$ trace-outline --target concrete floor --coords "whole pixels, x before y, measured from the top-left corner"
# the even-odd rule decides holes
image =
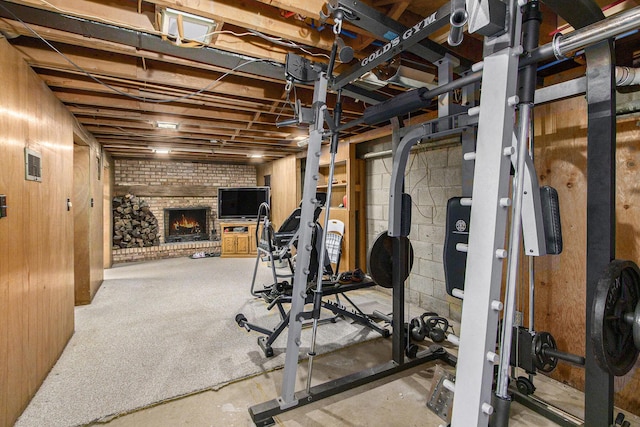
[[[281,414],[275,419],[276,425],[289,427],[366,426],[438,426],[444,422],[426,407],[436,363],[442,362],[431,362],[361,387]],[[281,386],[282,370],[276,370],[230,384],[215,391],[206,391],[123,416],[106,423],[109,427],[184,426],[254,426],[247,410],[251,406],[277,398]],[[380,338],[315,358],[312,386],[389,361],[391,352],[391,340]],[[537,396],[578,417],[583,413],[583,393],[540,375],[535,380]],[[512,403],[510,426],[556,426],[552,422],[518,404]],[[307,360],[299,364],[297,390],[302,390],[306,387]],[[640,418],[627,414],[632,426],[640,426]]]

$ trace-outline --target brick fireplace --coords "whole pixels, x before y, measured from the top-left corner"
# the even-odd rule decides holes
[[[184,242],[210,240],[211,238],[209,221],[210,211],[210,207],[194,207],[190,208],[164,208],[164,224],[165,228],[164,237],[165,243]]]
[[[188,256],[196,252],[220,253],[220,244],[218,238],[220,231],[216,217],[217,209],[217,187],[243,187],[256,185],[256,170],[254,166],[225,164],[181,162],[154,160],[136,160],[114,159],[114,196],[131,193],[145,200],[158,222],[158,246],[141,248],[113,249],[113,263]],[[174,212],[182,219],[182,214],[193,210],[199,210],[198,227],[200,231],[196,233],[196,227],[187,220],[184,224],[170,230],[172,222],[167,213]],[[174,230],[181,233],[169,233]]]

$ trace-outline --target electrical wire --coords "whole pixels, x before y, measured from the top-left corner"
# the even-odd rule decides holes
[[[43,37],[29,25],[19,18],[15,14],[0,3],[0,7],[9,13],[28,30],[45,43],[50,48],[58,54],[79,71],[97,83],[120,95],[143,102],[160,104],[165,103],[177,102],[189,99],[201,94],[210,89],[216,84],[239,69],[250,64],[259,62],[268,63],[275,66],[283,67],[283,65],[272,60],[266,59],[252,59],[245,62],[241,63],[229,71],[223,74],[206,86],[193,92],[180,97],[157,99],[153,99],[144,97],[140,97],[123,91],[103,81],[77,64]]]
[[[132,132],[124,128],[117,126],[115,128],[120,131],[124,133],[125,135],[133,137],[145,138],[152,137],[158,139],[176,139],[176,135],[159,135],[161,136],[155,135],[143,134]]]
[[[284,39],[280,37],[275,37],[267,35],[256,30],[249,29],[249,32],[254,35],[281,46],[291,48],[295,48],[300,50],[314,57],[319,56],[324,57],[330,60],[330,56],[325,54],[315,54],[309,51],[304,47],[292,41]]]
[[[76,17],[89,20],[93,20],[97,22],[102,22],[116,26],[140,31],[153,34],[159,35],[163,34],[159,31],[152,30],[145,28],[134,26],[120,22],[114,21],[109,20],[102,17],[92,16],[94,15],[79,14],[62,9],[45,0],[38,0],[43,4],[48,6],[54,10],[62,14],[67,15],[71,17]]]
[[[230,34],[237,37],[256,36],[280,45],[286,47],[298,49],[307,54],[314,57],[324,57],[330,59],[329,55],[320,53],[314,53],[308,50],[307,48],[292,41],[277,37],[270,36],[255,30],[250,30],[247,32],[239,33],[229,30],[220,30],[218,31],[213,31],[204,35],[203,37],[211,36],[221,34]],[[97,16],[81,14],[81,15],[62,9],[45,0],[38,0],[42,3],[63,14],[89,20],[93,20],[97,22],[102,22],[121,27],[140,31],[157,35],[163,35],[162,31],[157,31],[145,28],[134,26],[120,22],[108,20]],[[200,47],[205,47],[203,43]]]

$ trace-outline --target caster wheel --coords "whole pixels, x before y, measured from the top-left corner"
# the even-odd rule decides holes
[[[235,320],[239,327],[244,327],[244,325],[247,321],[247,320],[246,316],[241,313],[240,313],[235,316]]]
[[[405,352],[406,356],[410,358],[410,359],[414,359],[417,357],[418,349],[419,349],[417,345],[413,344],[411,344],[406,348]]]
[[[536,389],[534,385],[531,380],[530,381],[528,377],[521,376],[517,378],[516,383],[517,388],[519,392],[525,395],[530,395],[534,393]]]

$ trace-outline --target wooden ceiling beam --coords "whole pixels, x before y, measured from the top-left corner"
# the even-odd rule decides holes
[[[128,56],[145,59],[154,60],[154,64],[167,63],[173,68],[179,66],[204,70],[208,73],[212,71],[221,73],[228,70],[188,60],[136,49],[132,47],[114,43],[35,26],[38,32],[48,39],[65,44],[69,49],[82,50],[93,52],[97,49],[116,55]],[[33,34],[21,25],[14,22],[0,19],[0,30],[16,32],[33,38]],[[254,80],[267,82],[279,88],[283,85],[283,81],[243,73],[237,70],[234,75],[245,77],[254,85],[261,84]],[[345,114],[355,113],[360,114],[363,109],[363,105],[346,96],[343,100],[343,109]],[[298,96],[305,102],[310,103],[312,98],[311,86],[298,85]],[[41,45],[39,41],[33,40],[29,42],[20,41],[20,43],[14,42],[14,46],[23,46],[23,50],[27,53],[27,46],[34,48]],[[328,94],[328,105],[335,102],[333,94]],[[79,70],[72,68],[66,68],[68,72],[79,73]],[[36,56],[40,51],[34,51],[31,55]],[[91,58],[95,58],[95,54],[87,53]],[[284,54],[282,54],[280,60],[284,61]],[[233,45],[233,41],[229,39],[228,43]],[[142,71],[147,72],[141,65]],[[253,50],[250,54],[256,54]],[[313,58],[315,62],[319,58]]]
[[[158,120],[163,121],[175,121],[192,125],[197,125],[204,129],[215,129],[219,128],[235,130],[239,127],[245,127],[250,122],[247,116],[240,116],[236,113],[232,113],[209,110],[191,110],[188,115],[175,107],[153,105],[149,106],[154,111],[148,111],[125,109],[118,106],[110,107],[106,101],[107,106],[102,107],[91,104],[74,103],[66,104],[69,111],[81,119],[87,116],[93,117],[118,118],[138,119],[143,121],[154,122]],[[265,131],[275,130],[274,122],[264,120],[252,126],[258,126]],[[301,133],[295,128],[288,128],[292,131],[284,131],[291,135],[297,135]],[[85,97],[84,102],[88,101]]]
[[[259,137],[262,135],[284,139],[290,138],[292,134],[288,132],[278,132],[274,126],[259,125],[254,122],[248,124],[250,127],[244,124],[230,123],[229,122],[213,121],[188,120],[183,118],[180,123],[182,129],[188,128],[192,132],[211,133],[211,131],[222,129],[235,132],[237,130]],[[75,113],[75,115],[79,122],[84,126],[119,127],[126,129],[138,129],[149,130],[154,129],[154,116],[143,116],[136,120],[129,120],[112,116],[107,118],[99,116],[87,116]]]
[[[174,104],[170,105],[150,103],[104,95],[98,96],[93,96],[81,93],[72,93],[56,91],[55,94],[63,103],[78,106],[101,107],[109,109],[116,109],[137,111],[141,112],[163,114],[167,116],[180,117],[182,116],[196,118],[196,117],[237,121],[244,122],[250,122],[253,116],[251,113],[247,113],[223,111],[208,107],[202,108],[196,108],[189,106]]]
[[[286,11],[293,12],[312,19],[319,19],[319,11],[322,10],[326,0],[307,0],[303,1],[297,0],[257,0],[262,3],[270,5]]]
[[[388,5],[406,1],[407,0],[377,0],[373,2],[373,7],[379,7],[386,6]]]
[[[274,116],[291,117],[293,112],[282,97],[278,101],[251,99],[251,101],[235,97],[226,97],[207,92],[179,101],[183,103],[192,104],[200,106],[207,105],[217,108],[256,112],[274,117]],[[114,95],[113,90],[95,82],[76,70],[63,70],[35,67],[45,82],[52,88],[69,89]],[[193,92],[192,87],[188,90],[165,86],[147,81],[141,83],[137,80],[123,79],[116,77],[105,76],[100,78],[106,83],[132,95],[141,96],[151,99],[160,99],[172,97],[180,97]],[[363,104],[349,98],[343,98],[343,116],[346,120],[359,117],[364,108]],[[303,105],[308,104],[310,95],[304,90],[299,90],[298,96],[303,101]],[[328,102],[330,106],[333,101],[335,94],[328,94]],[[140,88],[143,92],[137,92]]]
[[[55,90],[76,91],[92,93],[97,95],[102,94],[115,94],[112,90],[83,76],[73,75],[65,75],[65,73],[54,73],[48,69],[39,69],[42,80],[51,88]],[[121,83],[121,79],[102,78],[105,82],[121,91],[137,96],[143,96],[149,99],[164,99],[172,97],[180,97],[192,93],[192,91],[180,90],[154,85],[139,87],[140,83],[133,81]],[[185,99],[179,102],[197,105],[209,104],[216,107],[225,109],[269,113],[268,106],[257,101],[251,102],[235,98],[227,98],[205,93],[190,98]]]
[[[396,20],[402,15],[410,4],[410,1],[406,0],[394,2],[391,8],[387,14],[391,19]],[[366,48],[372,43],[378,39],[374,37],[360,37],[358,42],[353,45],[354,51],[360,51]]]
[[[314,46],[327,51],[331,50],[332,38],[329,34],[323,35],[296,20],[283,18],[277,9],[279,3],[290,4],[282,9],[289,10],[293,8],[300,13],[315,19],[319,18],[318,13],[323,5],[322,1],[314,0],[301,2],[295,1],[277,1],[269,7],[269,1],[256,2],[248,0],[243,1],[229,0],[225,2],[218,0],[152,0],[144,2],[163,8],[167,7],[188,12],[200,16],[250,29],[280,37],[310,46]],[[159,35],[160,31],[155,26],[155,13],[151,8],[147,8],[139,14],[135,5],[129,2],[104,3],[85,0],[76,0],[72,2],[65,0],[49,0],[45,3],[39,0],[10,0],[14,3],[52,11],[130,29]],[[301,3],[297,8],[295,3]]]
[[[244,139],[241,141],[226,141],[222,143],[214,144],[203,142],[199,143],[187,142],[177,139],[174,140],[168,139],[139,138],[135,139],[130,138],[122,139],[115,137],[111,138],[95,138],[106,147],[129,147],[132,149],[149,149],[149,147],[175,148],[184,150],[191,149],[195,151],[209,150],[216,151],[227,151],[231,149],[246,153],[247,149],[266,150],[277,150],[290,153],[302,151],[296,144],[283,143],[266,143],[262,142],[258,143],[250,139]]]
[[[113,158],[138,159],[149,159],[149,158],[166,160],[169,159],[173,161],[190,161],[214,163],[237,164],[264,163],[262,159],[248,159],[245,153],[238,153],[238,155],[193,153],[183,152],[173,152],[168,155],[160,154],[155,154],[148,150],[137,152],[133,152],[130,150],[108,149],[107,151],[111,154]],[[281,153],[277,152],[273,152],[267,157],[273,157],[277,158],[284,157],[290,154],[285,152]]]
[[[282,17],[277,8],[251,0],[147,0],[160,7],[167,7],[191,13],[200,16],[224,22],[270,35],[285,38],[285,39],[330,51],[333,40],[332,34],[319,32],[309,27],[304,23]]]
[[[82,69],[99,77],[104,75],[114,77],[192,89],[197,90],[208,87],[207,92],[236,96],[243,96],[248,99],[262,99],[270,102],[278,99],[282,88],[282,84],[270,84],[266,82],[259,82],[252,79],[229,75],[216,83],[212,82],[219,77],[219,73],[208,72],[204,70],[175,66],[160,62],[147,63],[147,70],[143,69],[133,57],[106,53],[97,58],[85,49],[75,49],[71,51],[66,51],[64,55]],[[23,44],[15,44],[14,46],[31,66],[49,69],[59,70],[80,71],[57,53],[45,48]]]
[[[139,30],[150,33],[158,33],[154,27],[155,17],[153,10],[149,9],[138,12],[136,5],[131,2],[100,2],[85,0],[76,0],[72,1],[64,0],[48,0],[45,2],[41,0],[8,0],[14,3],[73,16],[107,24],[114,25],[130,29]]]
[[[195,129],[182,129],[182,123],[179,130],[162,132],[156,129],[137,129],[125,128],[116,125],[108,126],[95,126],[84,123],[83,124],[97,139],[106,138],[129,136],[133,138],[169,138],[184,139],[211,140],[210,136],[213,130],[219,136],[226,136],[231,137],[236,136],[238,130],[218,129],[211,129],[206,131]],[[280,142],[286,139],[285,137],[277,136],[272,136],[263,134],[258,137],[264,141],[273,141]],[[245,132],[239,133],[246,137],[250,137],[255,138],[255,135],[250,135]]]
[[[50,87],[62,102],[83,105],[91,105],[92,101],[97,106],[102,107],[131,108],[136,105],[146,104],[145,111],[156,111],[159,109],[150,107],[153,105],[163,105],[182,106],[178,111],[182,111],[184,115],[194,115],[198,116],[197,112],[203,110],[214,111],[222,115],[226,115],[240,121],[249,121],[256,109],[245,107],[235,107],[226,102],[213,102],[196,98],[167,103],[163,102],[154,102],[154,100],[159,100],[166,99],[166,96],[159,96],[147,91],[143,93],[135,90],[128,90],[129,93],[136,95],[139,99],[135,99],[123,96],[107,91],[100,91],[96,92],[83,90],[71,87],[58,87],[54,85]],[[275,123],[276,114],[265,113],[270,115],[272,121],[269,123]],[[293,114],[285,113],[283,117],[289,117]],[[107,100],[102,102],[102,97]],[[260,112],[265,112],[261,108]],[[264,119],[266,124],[268,119]]]
[[[73,46],[89,48],[114,53],[165,62],[172,64],[205,69],[210,71],[225,72],[229,70],[211,65],[172,56],[135,48],[135,47],[66,32],[30,24],[33,30],[55,45],[62,43]],[[286,53],[282,50],[270,48],[266,42],[242,42],[234,35],[220,35],[220,48],[227,51],[257,58],[267,59],[281,63],[285,62]],[[18,22],[0,18],[0,30],[6,32],[33,38],[37,37],[31,31]],[[245,73],[240,69],[232,73],[233,74],[276,83],[281,83],[282,81],[263,76]]]

